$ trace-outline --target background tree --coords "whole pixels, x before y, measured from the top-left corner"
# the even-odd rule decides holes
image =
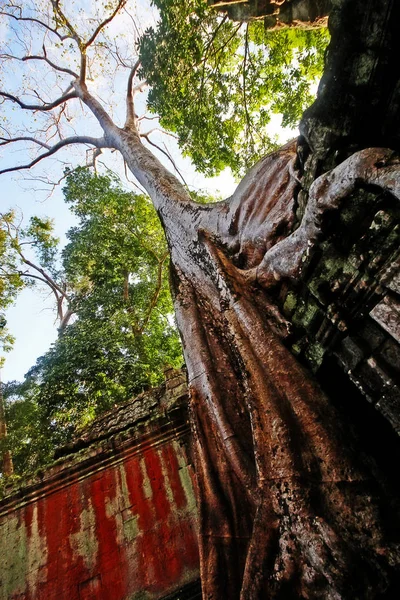
[[[173,310],[168,281],[168,254],[162,228],[148,197],[124,191],[115,175],[97,176],[86,168],[73,171],[66,177],[65,198],[79,222],[67,234],[69,242],[63,251],[59,272],[68,283],[68,301],[69,323],[59,330],[61,334],[47,353],[38,359],[22,384],[16,384],[6,389],[8,422],[10,434],[8,442],[13,451],[17,472],[25,472],[50,459],[55,447],[70,440],[77,429],[105,410],[138,394],[145,388],[159,384],[163,379],[163,370],[166,365],[181,366],[183,361],[178,334],[173,321]],[[43,267],[37,267],[46,274]]]
[[[68,285],[59,267],[57,256],[59,239],[54,235],[54,224],[50,219],[36,216],[31,217],[27,227],[23,227],[23,215],[12,209],[7,212],[0,214],[0,234],[2,241],[0,259],[0,306],[4,309],[15,301],[16,296],[25,288],[35,286],[50,291],[54,295],[58,325],[61,330],[66,327],[71,317],[71,312],[68,305],[69,297]]]
[[[6,447],[12,458],[14,475],[18,476],[26,474],[31,474],[37,469],[53,459],[54,448],[68,438],[69,431],[57,422],[47,419],[45,413],[38,404],[35,397],[35,387],[31,383],[14,381],[2,384],[5,412],[5,418],[8,425]],[[7,475],[5,468],[1,474]]]
[[[54,294],[56,301],[56,309],[59,325],[61,329],[65,327],[71,315],[66,304],[68,300],[67,287],[57,270],[56,251],[58,240],[53,233],[53,223],[48,219],[35,216],[31,218],[27,227],[23,227],[23,218],[14,209],[0,214],[0,309],[3,313],[13,303],[20,292],[27,287],[36,286],[43,286]],[[14,444],[12,433],[15,429],[15,421],[10,425],[7,395],[3,394],[3,385],[0,380],[0,440],[3,458],[2,473],[6,475],[13,475],[13,450]],[[6,320],[3,316],[0,331],[0,346],[5,353],[11,350],[14,340],[12,334],[8,331]],[[4,365],[4,356],[0,360],[0,365]],[[17,458],[17,469],[20,464]]]
[[[163,378],[163,368],[168,364],[178,367],[183,361],[178,335],[173,322],[173,310],[168,283],[168,255],[164,235],[155,211],[147,197],[122,190],[114,176],[94,176],[86,169],[78,169],[68,176],[64,193],[73,213],[78,217],[78,225],[68,232],[69,242],[63,251],[63,268],[71,287],[71,309],[76,317],[46,355],[40,358],[28,376],[38,383],[38,402],[47,409],[53,418],[77,423],[137,394],[147,387],[159,384]]]
[[[80,58],[79,72],[41,51],[39,59],[55,70],[74,79],[59,98],[32,103],[14,93],[2,92],[3,98],[23,110],[46,113],[66,107],[79,98],[103,130],[101,137],[70,136],[43,150],[35,160],[11,169],[27,168],[69,144],[77,143],[119,150],[133,175],[149,194],[163,224],[170,251],[174,304],[188,368],[191,397],[191,413],[200,516],[200,550],[203,593],[206,598],[256,599],[265,597],[372,598],[393,596],[400,557],[382,515],[387,514],[392,527],[397,527],[399,512],[391,489],[372,459],[360,451],[358,439],[346,421],[320,389],[312,375],[302,368],[280,339],[286,324],[277,311],[276,287],[280,281],[293,285],[302,275],[305,260],[325,234],[325,212],[335,210],[361,187],[399,199],[399,166],[390,149],[366,147],[368,135],[354,145],[343,145],[341,154],[329,147],[333,170],[313,159],[312,131],[306,127],[299,154],[293,142],[255,164],[229,200],[200,206],[142,143],[132,93],[137,64],[133,64],[127,83],[125,124],[121,127],[91,89],[87,70],[102,31],[125,2],[119,2],[102,21],[92,20],[93,30],[84,32],[81,22],[54,0],[46,13],[24,13],[22,7],[9,9],[18,24],[21,16],[62,43],[71,43]],[[351,24],[356,42],[371,31],[372,16],[383,14],[370,51],[388,56],[385,38],[398,27],[398,4],[373,0],[366,11],[360,0],[343,0],[334,3],[334,29],[352,14]],[[306,210],[297,212],[299,188],[304,188]],[[363,80],[365,62],[358,60],[351,67]],[[376,60],[368,60],[368,77],[375,75]],[[327,128],[323,142],[329,146],[330,132]],[[38,135],[36,145],[49,145]],[[344,153],[350,157],[338,164]],[[332,79],[341,80],[340,71]]]

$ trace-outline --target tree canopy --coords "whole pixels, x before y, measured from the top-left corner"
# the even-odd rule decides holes
[[[155,4],[160,10],[160,19],[156,26],[148,28],[140,41],[141,76],[150,84],[148,107],[157,114],[163,127],[176,133],[183,152],[190,156],[197,168],[208,175],[213,175],[229,165],[235,174],[243,174],[254,162],[277,146],[276,136],[267,130],[273,114],[282,114],[282,126],[296,127],[305,108],[312,102],[314,86],[322,74],[324,53],[329,39],[327,29],[286,29],[271,31],[266,30],[262,20],[245,24],[233,22],[213,9],[203,0],[178,1],[172,0],[156,0]]]

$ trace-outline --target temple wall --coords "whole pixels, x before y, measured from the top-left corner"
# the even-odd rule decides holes
[[[85,448],[71,453],[59,460],[39,478],[11,491],[0,503],[0,600],[89,600],[94,599],[127,600],[149,600],[163,598],[198,579],[197,515],[193,492],[193,473],[187,452],[188,430],[186,408],[176,405],[170,411],[160,400],[149,417],[136,423],[133,427],[101,440],[88,439]],[[194,593],[181,597],[196,598]]]

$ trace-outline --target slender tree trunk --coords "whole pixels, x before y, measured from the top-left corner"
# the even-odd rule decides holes
[[[0,381],[0,444],[5,445],[7,440],[7,430],[5,414],[4,398],[3,395],[1,378]],[[12,475],[14,471],[13,466],[12,456],[10,451],[6,448],[2,450],[2,467],[1,471],[3,475],[8,476]]]

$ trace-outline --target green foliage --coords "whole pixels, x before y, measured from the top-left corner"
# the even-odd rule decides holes
[[[310,104],[313,98],[311,87],[322,74],[324,52],[328,41],[327,30],[304,30],[288,29],[272,32],[265,31],[263,22],[257,20],[247,25],[234,23],[208,7],[204,0],[154,0],[160,11],[160,19],[156,29],[150,27],[140,41],[141,75],[151,86],[148,103],[149,109],[161,116],[161,125],[177,134],[182,150],[191,157],[197,168],[208,175],[216,174],[226,166],[231,167],[234,173],[242,174],[259,158],[275,147],[277,141],[267,132],[272,113],[282,113],[284,126],[296,126],[304,109]]]
[[[54,445],[64,440],[68,434],[54,422],[49,421],[35,399],[35,388],[28,383],[10,382],[2,385],[5,407],[5,414],[7,425],[7,437],[0,442],[2,449],[10,450],[12,455],[15,473],[20,475],[34,471],[42,464],[51,460],[54,450]]]
[[[163,378],[163,367],[169,364],[176,367],[182,364],[181,346],[172,315],[173,311],[168,282],[168,255],[164,235],[156,213],[147,197],[123,191],[115,177],[92,175],[89,170],[80,168],[68,175],[64,192],[66,200],[80,221],[68,234],[69,242],[63,252],[63,271],[71,290],[69,304],[75,316],[46,354],[40,358],[28,374],[26,385],[48,422],[57,425],[57,435],[67,441],[76,427],[83,425],[118,402],[125,401],[150,386],[159,384]]]
[[[27,228],[21,230],[20,237],[24,238],[24,244],[29,243],[34,248],[36,256],[42,268],[48,269],[50,273],[56,274],[56,262],[59,240],[53,233],[54,227],[53,220],[46,217],[42,218],[36,216],[31,217]]]
[[[0,346],[5,353],[11,349],[14,339],[7,329],[4,311],[14,303],[19,292],[26,287],[36,285],[39,280],[34,277],[40,275],[32,261],[39,261],[42,268],[46,268],[50,272],[56,273],[56,257],[58,240],[53,234],[53,223],[50,219],[32,216],[26,229],[22,227],[22,217],[14,209],[0,214]]]

